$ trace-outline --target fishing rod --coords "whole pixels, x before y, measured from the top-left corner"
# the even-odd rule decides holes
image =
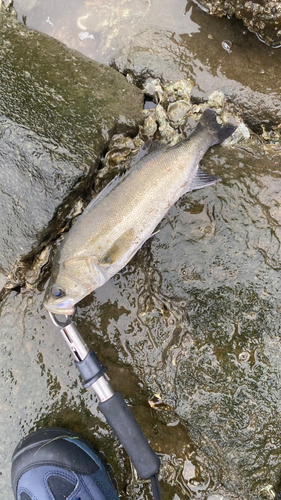
[[[60,329],[61,334],[73,355],[75,363],[83,379],[82,387],[97,395],[98,401],[98,406],[129,456],[140,478],[145,479],[151,479],[152,492],[154,500],[161,500],[161,495],[159,482],[157,474],[160,467],[160,461],[159,457],[151,447],[141,429],[134,416],[120,392],[113,390],[109,382],[109,378],[106,373],[108,368],[103,366],[95,352],[88,347],[76,327],[71,320],[71,316],[65,316],[65,320],[61,321],[58,316],[48,312],[54,325]]]

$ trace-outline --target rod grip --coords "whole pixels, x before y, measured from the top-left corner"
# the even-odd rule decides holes
[[[160,459],[148,442],[134,416],[130,409],[127,405],[121,393],[117,391],[112,397],[105,401],[99,403],[100,409],[129,456],[140,478],[145,479],[151,478],[160,469]]]

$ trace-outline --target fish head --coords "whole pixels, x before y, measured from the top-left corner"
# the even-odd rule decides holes
[[[50,280],[45,293],[44,302],[44,307],[53,314],[70,315],[74,313],[76,304],[95,289],[102,285],[105,280],[97,265],[92,261],[91,257],[79,257],[69,258],[61,262],[58,256],[54,262],[52,273]]]

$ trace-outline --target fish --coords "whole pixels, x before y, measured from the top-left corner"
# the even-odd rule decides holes
[[[171,207],[187,192],[213,185],[219,179],[199,169],[199,162],[210,147],[223,141],[235,131],[236,127],[230,123],[218,124],[216,111],[208,107],[203,113],[196,127],[190,135],[172,147],[156,141],[146,144],[140,151],[135,163],[123,176],[114,178],[89,204],[73,226],[59,247],[55,255],[51,277],[44,298],[44,307],[53,314],[72,315],[75,310],[75,306],[80,300],[105,283],[125,266],[140,248],[154,233],[155,229]]]

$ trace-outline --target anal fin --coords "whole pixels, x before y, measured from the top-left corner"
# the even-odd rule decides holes
[[[220,180],[220,178],[207,173],[198,168],[198,170],[194,179],[191,185],[189,186],[188,191],[190,191],[203,188],[214,184],[218,181]]]

